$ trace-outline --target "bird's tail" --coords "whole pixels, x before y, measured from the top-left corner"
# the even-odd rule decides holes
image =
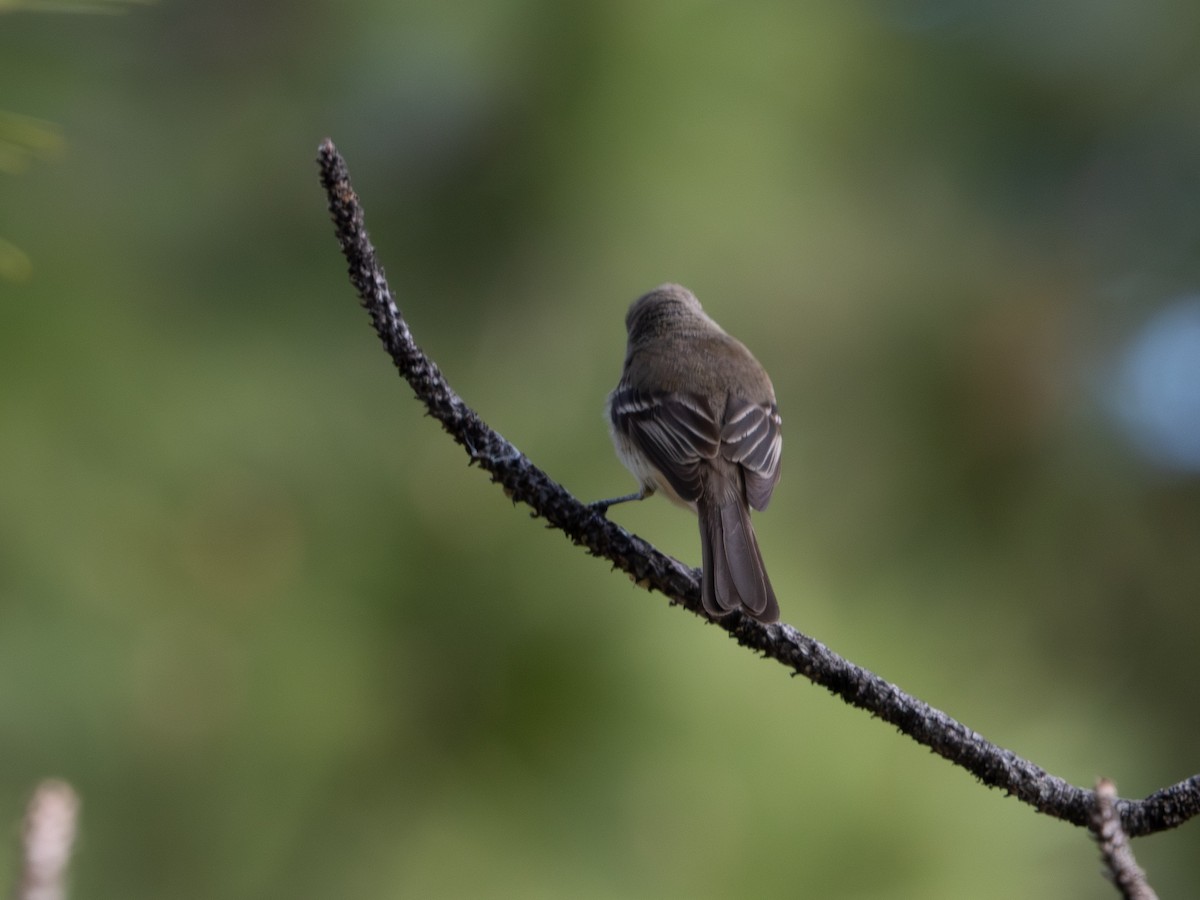
[[[720,505],[710,504],[701,499],[697,508],[700,526],[703,570],[702,587],[702,601],[705,609],[712,617],[720,617],[740,608],[761,623],[776,622],[779,616],[778,604],[766,571],[751,522],[748,506],[738,498],[728,498]]]

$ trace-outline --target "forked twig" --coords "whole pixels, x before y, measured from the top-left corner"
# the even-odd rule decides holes
[[[1091,822],[1091,828],[1101,848],[1101,854],[1108,874],[1124,900],[1157,900],[1157,896],[1146,880],[1144,871],[1138,866],[1128,839],[1115,812],[1117,795],[1114,783],[1107,779],[1098,779],[1095,792],[1096,803]]]

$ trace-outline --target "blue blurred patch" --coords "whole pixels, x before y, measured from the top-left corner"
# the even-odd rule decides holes
[[[1192,296],[1176,302],[1157,313],[1132,340],[1120,361],[1115,398],[1118,417],[1138,450],[1154,464],[1174,470],[1200,471],[1200,297]]]

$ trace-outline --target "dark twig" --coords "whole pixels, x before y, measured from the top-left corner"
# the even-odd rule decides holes
[[[1117,795],[1114,783],[1107,779],[1098,779],[1095,791],[1095,807],[1092,814],[1090,826],[1100,846],[1101,854],[1109,875],[1125,900],[1157,900],[1157,895],[1146,882],[1145,874],[1138,865],[1116,811]]]
[[[434,363],[419,349],[399,312],[364,226],[362,207],[350,185],[347,167],[331,141],[320,145],[318,161],[339,243],[349,264],[350,279],[396,367],[431,414],[512,499],[524,503],[577,544],[629,574],[638,585],[664,593],[669,600],[702,617],[698,572],[663,554],[576,499],[479,418],[450,387]],[[984,784],[1002,789],[1041,812],[1086,827],[1095,804],[1093,792],[1072,785],[987,740],[974,731],[785,624],[763,625],[736,613],[715,622],[739,643],[779,662],[850,703],[896,726],[901,732],[976,776]],[[1127,835],[1143,835],[1175,827],[1200,813],[1200,779],[1200,774],[1139,801],[1118,800],[1115,807]]]

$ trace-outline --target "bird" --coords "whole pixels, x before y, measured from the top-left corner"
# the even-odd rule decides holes
[[[701,540],[703,608],[711,618],[720,618],[738,610],[763,624],[778,621],[779,608],[750,519],[750,509],[765,510],[781,475],[782,423],[770,377],[749,350],[706,314],[694,294],[680,284],[665,283],[636,299],[626,314],[627,344],[622,376],[606,402],[606,416],[617,456],[638,481],[639,491],[591,504],[604,515],[610,506],[659,494],[697,514]]]

